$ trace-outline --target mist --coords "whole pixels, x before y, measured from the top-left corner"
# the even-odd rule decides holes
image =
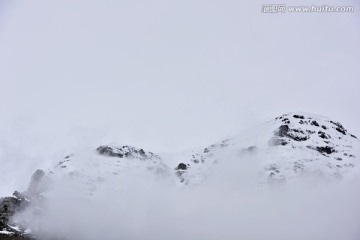
[[[70,151],[77,148],[77,142],[85,141],[93,136],[99,142],[112,142],[141,146],[156,152],[180,151],[189,148],[208,145],[222,138],[239,132],[255,124],[292,111],[310,112],[334,118],[341,122],[359,136],[360,115],[357,106],[359,85],[357,64],[360,59],[360,49],[359,12],[339,14],[332,13],[306,14],[261,14],[261,6],[269,1],[221,2],[198,1],[194,2],[146,1],[53,1],[36,0],[31,2],[21,1],[0,1],[0,82],[2,89],[0,96],[1,162],[0,178],[3,183],[10,172],[18,175],[51,165]],[[6,180],[7,184],[0,189],[4,193],[24,187],[28,178],[22,180]],[[323,1],[322,4],[359,6],[356,1]],[[293,4],[316,4],[311,1],[293,1]],[[65,153],[60,153],[65,143]]]
[[[279,185],[260,183],[257,170],[252,162],[257,160],[252,156],[251,160],[228,159],[220,163],[204,183],[195,187],[175,188],[169,179],[157,179],[148,175],[139,175],[131,173],[105,179],[97,184],[96,189],[91,196],[87,195],[82,184],[72,178],[54,180],[50,189],[45,193],[46,199],[42,213],[34,215],[31,210],[15,217],[20,222],[28,218],[30,229],[37,229],[32,233],[39,239],[51,239],[55,236],[61,239],[156,239],[229,239],[296,239],[333,239],[356,240],[360,233],[358,220],[360,216],[360,208],[358,204],[360,195],[356,190],[360,180],[358,176],[344,180],[336,180],[325,179],[318,175],[308,176]]]

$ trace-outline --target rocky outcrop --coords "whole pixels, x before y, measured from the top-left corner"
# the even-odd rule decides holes
[[[181,163],[174,169],[176,171],[176,175],[180,178],[180,181],[181,183],[185,181],[185,178],[182,176],[186,173],[187,169],[191,166],[189,164]]]
[[[14,192],[12,196],[3,198],[0,199],[0,240],[11,239],[30,239],[30,236],[27,236],[23,230],[16,226],[16,224],[12,220],[12,218],[15,214],[20,212],[27,208],[29,204],[30,200],[23,195],[18,192]]]
[[[39,194],[40,193],[44,191],[45,185],[44,180],[45,176],[45,172],[43,170],[37,169],[33,175],[32,175],[30,183],[27,191],[26,194],[30,196]]]
[[[311,171],[324,172],[324,176],[333,176],[340,177],[342,172],[346,172],[357,165],[354,160],[358,151],[352,148],[359,145],[356,136],[352,134],[340,123],[318,115],[302,113],[289,113],[278,117],[273,121],[269,121],[260,136],[269,136],[266,145],[257,145],[259,139],[253,141],[247,136],[237,136],[209,146],[201,150],[193,152],[185,158],[180,159],[175,170],[176,174],[185,185],[190,185],[199,183],[198,179],[204,179],[204,171],[210,169],[212,164],[215,164],[221,161],[226,161],[227,156],[233,159],[236,158],[242,159],[253,158],[263,158],[263,162],[268,162],[264,167],[265,176],[271,178],[270,182],[276,182],[283,181],[287,178],[292,178]],[[272,134],[264,134],[271,129]],[[183,171],[181,166],[188,166]],[[254,129],[255,135],[258,129]]]
[[[309,170],[311,165],[320,165],[316,162],[321,161],[335,177],[340,175],[340,169],[353,168],[355,164],[350,156],[354,153],[353,144],[358,142],[353,140],[355,136],[347,131],[341,123],[320,116],[308,114],[285,114],[275,119],[275,123],[279,125],[273,134],[273,136],[269,141],[269,146],[282,146],[289,151],[293,151],[298,150],[302,155],[311,156],[310,158],[298,159],[293,164],[293,170],[295,174],[299,174],[306,170]],[[283,174],[283,169],[279,166],[275,172],[272,167],[267,167],[268,177],[274,177]],[[305,148],[315,152],[313,153],[306,151]],[[288,165],[286,168],[291,169]]]
[[[112,157],[125,158],[134,158],[144,160],[151,158],[155,158],[159,159],[160,157],[157,155],[151,152],[145,152],[143,149],[130,146],[126,146],[116,147],[110,146],[104,145],[106,146],[101,146],[96,149],[96,150],[100,155]]]
[[[27,190],[22,193],[15,191],[12,196],[8,197],[0,198],[0,240],[28,240],[35,239],[26,231],[25,227],[21,226],[13,220],[14,215],[22,212],[29,208],[30,204],[33,202],[38,202],[41,198],[40,193],[44,190],[42,187],[44,182],[45,173],[41,170],[36,170],[32,176]]]

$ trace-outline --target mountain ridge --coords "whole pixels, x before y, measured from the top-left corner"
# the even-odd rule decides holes
[[[358,138],[347,130],[341,123],[319,115],[296,112],[281,115],[252,130],[245,134],[239,134],[210,145],[200,150],[190,150],[181,154],[158,154],[139,148],[126,145],[120,146],[102,145],[87,153],[75,153],[67,155],[50,171],[37,170],[33,175],[28,188],[24,193],[15,192],[11,197],[1,198],[0,204],[0,239],[29,239],[33,237],[32,232],[25,223],[13,222],[12,217],[16,214],[20,213],[30,206],[41,214],[42,205],[48,189],[54,188],[54,182],[65,179],[75,186],[85,195],[91,196],[96,195],[103,182],[117,183],[123,181],[127,174],[131,174],[141,178],[149,178],[164,181],[168,184],[179,188],[198,186],[208,178],[217,169],[216,165],[222,164],[229,159],[237,161],[254,160],[252,164],[256,165],[256,173],[258,177],[254,181],[262,184],[283,185],[292,181],[312,175],[320,176],[325,179],[342,179],[359,172],[359,162],[360,146]]]

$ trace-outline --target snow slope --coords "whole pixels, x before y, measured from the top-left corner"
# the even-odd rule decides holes
[[[305,113],[289,113],[278,117],[246,132],[236,135],[204,148],[187,151],[175,154],[165,154],[159,155],[131,146],[101,146],[94,150],[90,149],[86,152],[75,153],[67,156],[52,170],[48,173],[49,177],[58,177],[69,176],[84,183],[89,194],[97,185],[107,178],[120,179],[126,174],[134,174],[142,178],[151,176],[168,180],[169,184],[191,186],[199,184],[205,180],[213,172],[217,170],[217,166],[230,161],[235,161],[245,167],[255,170],[258,178],[253,180],[262,183],[266,182],[281,183],[306,176],[319,176],[329,179],[342,178],[355,173],[359,167],[360,143],[356,136],[352,135],[339,123],[323,116]]]
[[[204,179],[210,168],[214,168],[212,165],[233,159],[240,161],[246,161],[253,160],[251,164],[257,167],[259,175],[259,181],[280,182],[288,181],[292,179],[312,174],[326,178],[341,178],[356,172],[359,167],[360,143],[356,136],[347,131],[341,124],[328,118],[317,115],[304,113],[289,113],[278,117],[264,124],[239,135],[229,138],[207,147],[200,151],[193,151],[185,158],[183,162],[186,166],[186,171],[178,170],[184,182],[190,184],[199,182],[199,179]]]
[[[123,195],[130,191],[143,196],[142,192],[146,192],[145,197],[155,193],[161,195],[161,191],[169,188],[180,192],[182,188],[196,190],[200,186],[210,181],[217,181],[216,176],[232,178],[232,174],[236,175],[235,181],[241,181],[263,186],[281,186],[303,180],[313,183],[320,180],[329,182],[350,179],[354,176],[359,176],[359,168],[360,144],[359,140],[338,122],[322,116],[305,113],[289,113],[278,117],[255,128],[228,138],[206,147],[178,153],[157,154],[132,146],[117,146],[105,145],[68,155],[52,169],[46,171],[38,170],[32,177],[28,190],[21,194],[16,191],[13,197],[5,198],[0,201],[1,228],[0,235],[14,235],[27,238],[34,228],[38,228],[43,222],[34,225],[34,219],[45,212],[47,200],[57,207],[57,200],[63,198],[64,193],[71,195],[65,200],[71,202],[72,193],[80,194],[82,201],[86,202],[92,198],[96,200],[100,198],[104,201],[114,204],[123,201]],[[144,202],[136,197],[126,204],[132,205],[131,201],[135,201],[142,206]],[[160,190],[151,184],[165,184],[167,187]],[[10,218],[15,214],[19,216],[14,221]],[[131,184],[134,180],[142,184]],[[119,189],[121,194],[114,194]],[[133,186],[140,187],[134,191]],[[14,207],[9,209],[9,205]]]

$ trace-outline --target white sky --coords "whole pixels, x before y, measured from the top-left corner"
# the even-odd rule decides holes
[[[360,41],[360,5],[356,4],[355,13],[305,13],[263,14],[260,10],[264,1],[227,1],[199,0],[170,1],[164,0],[133,1],[58,0],[10,1],[0,0],[0,124],[5,129],[1,137],[7,141],[22,142],[22,147],[38,148],[47,144],[55,149],[57,144],[69,141],[67,137],[75,132],[85,139],[98,138],[100,142],[118,142],[140,146],[153,151],[171,151],[206,145],[235,133],[255,122],[267,120],[280,114],[295,111],[310,112],[330,117],[341,122],[354,134],[360,135],[359,85]],[[355,5],[355,1],[288,1],[288,4],[310,4]]]
[[[75,149],[109,143],[120,143],[142,147],[153,152],[176,151],[211,144],[255,124],[288,112],[301,111],[324,115],[339,121],[351,132],[360,137],[360,110],[359,105],[360,83],[360,5],[357,1],[339,0],[324,1],[292,0],[283,1],[289,5],[322,4],[355,6],[355,13],[303,13],[261,14],[261,4],[279,1],[237,0],[61,0],[0,0],[0,197],[10,194],[15,190],[24,191],[35,169],[49,167]],[[122,203],[115,206],[126,206],[126,200],[130,200],[130,216],[141,213],[144,197],[155,207],[155,217],[165,221],[151,221],[147,229],[151,234],[152,226],[164,228],[163,240],[173,236],[173,226],[191,232],[205,232],[211,239],[230,230],[238,232],[238,221],[253,223],[241,231],[245,237],[270,233],[288,239],[305,236],[325,236],[329,239],[353,239],[351,234],[358,234],[359,196],[354,189],[358,182],[346,188],[339,186],[332,192],[315,190],[312,195],[294,188],[282,195],[254,195],[253,191],[234,192],[235,198],[229,196],[226,180],[224,185],[181,198],[173,197],[169,202],[161,187],[158,191],[150,185],[110,199]],[[68,219],[69,206],[79,206],[70,203],[66,205],[65,217],[61,224],[68,224],[73,229],[72,223],[82,218],[92,230],[109,229],[117,233],[131,233],[142,234],[144,229],[131,228],[131,224],[138,221],[128,221],[128,214],[115,214],[116,220],[104,215],[104,209],[113,212],[113,204],[104,204],[96,218],[111,220],[109,226],[98,227],[99,221],[77,214],[72,222]],[[167,221],[167,217],[185,216],[182,209],[197,212],[177,221]],[[245,183],[231,180],[232,186]],[[263,226],[264,231],[259,231],[253,226]],[[127,224],[119,226],[119,217]],[[208,211],[208,206],[214,206],[215,211]],[[89,210],[82,203],[79,209]],[[232,210],[240,206],[241,213]],[[277,222],[268,216],[277,216]]]

